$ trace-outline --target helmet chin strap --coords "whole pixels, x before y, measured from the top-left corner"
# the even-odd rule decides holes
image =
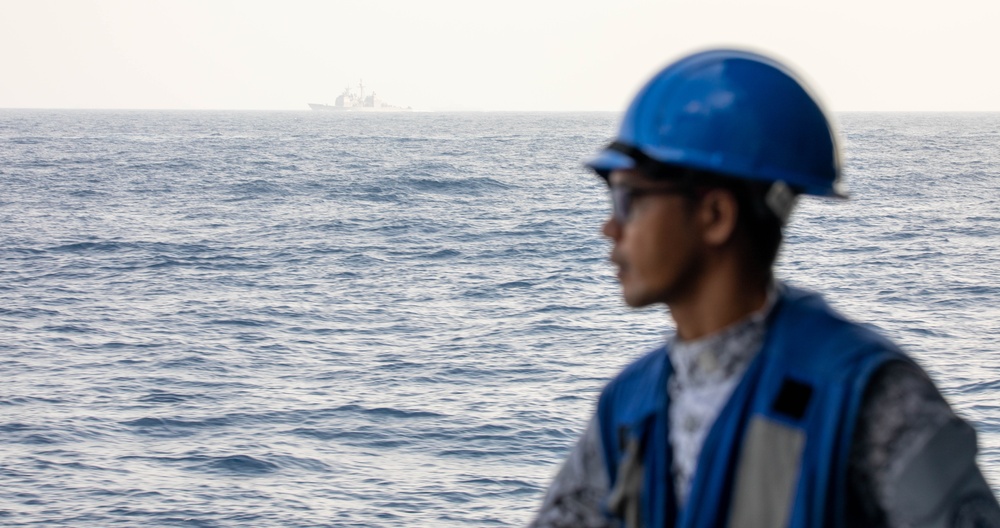
[[[782,225],[786,225],[793,209],[798,200],[798,195],[792,188],[782,181],[775,181],[770,186],[764,198],[765,203],[769,210],[778,218]]]

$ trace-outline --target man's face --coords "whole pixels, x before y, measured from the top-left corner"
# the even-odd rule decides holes
[[[612,214],[603,226],[602,233],[613,242],[611,261],[616,264],[625,302],[631,307],[641,307],[660,302],[668,303],[684,295],[698,273],[701,263],[700,239],[695,225],[690,198],[679,191],[675,183],[650,180],[635,170],[619,170],[611,173],[609,180],[613,195],[617,192],[620,206],[627,206],[628,211],[618,211],[618,215]]]

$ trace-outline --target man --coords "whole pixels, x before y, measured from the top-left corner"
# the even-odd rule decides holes
[[[798,194],[845,198],[840,186],[840,156],[828,118],[801,81],[782,64],[749,52],[715,50],[688,56],[662,70],[641,90],[627,110],[615,141],[588,164],[608,183],[614,208],[602,231],[613,243],[611,261],[617,266],[624,299],[632,308],[664,303],[676,325],[676,334],[663,346],[628,366],[603,390],[592,421],[552,483],[532,527],[778,527],[863,526],[922,527],[1000,526],[1000,508],[975,463],[975,432],[955,415],[922,370],[888,340],[832,311],[818,295],[776,283],[772,271],[785,225]]]

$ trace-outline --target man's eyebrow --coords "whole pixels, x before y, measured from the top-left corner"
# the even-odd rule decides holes
[[[620,171],[613,171],[609,176],[609,182],[613,184],[620,184],[635,183],[643,180],[642,176],[634,171],[628,171],[622,170]]]

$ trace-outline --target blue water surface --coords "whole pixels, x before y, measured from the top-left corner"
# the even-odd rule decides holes
[[[0,457],[0,525],[87,526],[519,526],[528,520],[557,464],[580,433],[600,388],[619,368],[663,339],[671,324],[663,309],[629,310],[622,305],[599,227],[608,210],[605,191],[579,162],[614,135],[617,114],[337,114],[300,112],[4,111],[0,111]],[[880,329],[921,361],[959,412],[980,429],[981,465],[994,486],[1000,482],[1000,329],[1000,114],[845,114],[840,117],[850,201],[805,200],[792,219],[778,272],[785,281],[823,291],[837,308]]]

